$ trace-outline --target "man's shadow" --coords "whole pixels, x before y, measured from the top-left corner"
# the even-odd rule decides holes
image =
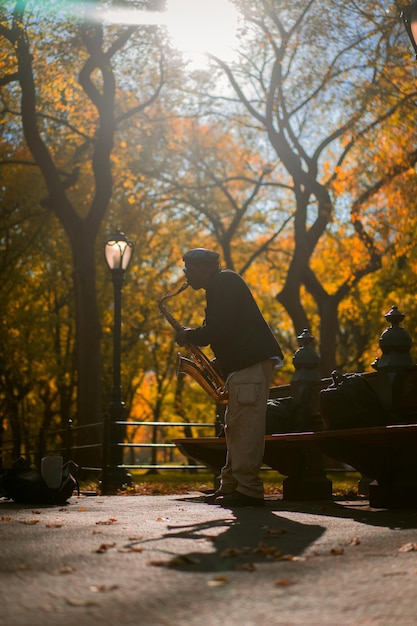
[[[183,571],[193,571],[222,573],[231,570],[250,570],[256,567],[256,563],[283,559],[296,560],[306,548],[318,539],[327,530],[322,525],[307,525],[281,517],[276,512],[273,502],[267,501],[264,507],[239,507],[225,509],[219,506],[215,507],[219,514],[217,519],[177,526],[171,525],[167,527],[167,532],[153,540],[135,542],[135,546],[142,546],[146,543],[168,539],[188,539],[194,542],[204,540],[208,542],[206,549],[179,554],[165,553],[168,559],[157,564],[169,567],[179,567]],[[181,502],[201,502],[203,498],[181,498]]]

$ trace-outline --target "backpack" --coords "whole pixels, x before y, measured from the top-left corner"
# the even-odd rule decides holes
[[[342,429],[381,426],[388,424],[388,417],[387,412],[378,394],[365,378],[359,374],[342,374],[334,370],[332,374],[333,382],[329,387],[321,390],[319,399],[321,415],[327,429]]]
[[[17,503],[28,504],[40,504],[63,505],[72,495],[75,488],[79,496],[79,487],[76,475],[79,469],[78,465],[72,461],[65,463],[62,468],[61,484],[56,488],[49,488],[43,478],[40,470],[32,468],[23,460],[19,459],[19,466],[4,470],[2,475],[0,475],[0,495],[13,500]]]

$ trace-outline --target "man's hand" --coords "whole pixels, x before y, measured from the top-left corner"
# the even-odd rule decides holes
[[[177,343],[179,346],[183,346],[187,344],[186,335],[187,337],[187,330],[189,329],[182,329],[178,331],[177,331],[175,339]]]

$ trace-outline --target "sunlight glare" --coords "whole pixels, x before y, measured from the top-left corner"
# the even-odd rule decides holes
[[[228,0],[168,0],[167,13],[169,30],[175,47],[196,61],[195,55],[203,55],[210,53],[227,61],[233,56],[233,48],[236,44],[237,12]]]
[[[167,27],[173,46],[183,53],[185,57],[195,65],[205,65],[207,53],[220,57],[225,61],[231,60],[234,54],[233,49],[236,45],[237,41],[238,13],[229,0],[167,0],[167,9],[163,12],[144,11],[119,7],[95,7],[94,13],[95,18],[106,23],[133,24],[148,24],[163,25]]]

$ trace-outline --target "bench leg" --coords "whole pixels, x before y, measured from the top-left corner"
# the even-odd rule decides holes
[[[396,509],[407,508],[417,508],[417,483],[409,483],[405,480],[400,482],[385,483],[381,485],[375,480],[369,484],[369,503],[371,507],[376,508]]]
[[[325,471],[323,469],[323,457],[322,453],[316,450],[309,450],[304,452],[302,462],[297,473],[291,474],[283,480],[283,499],[289,501],[300,500],[332,500],[332,481],[326,477]]]
[[[361,478],[359,479],[358,484],[357,490],[358,496],[361,496],[369,499],[369,486],[372,481],[372,479],[368,477],[363,474],[361,474]]]

